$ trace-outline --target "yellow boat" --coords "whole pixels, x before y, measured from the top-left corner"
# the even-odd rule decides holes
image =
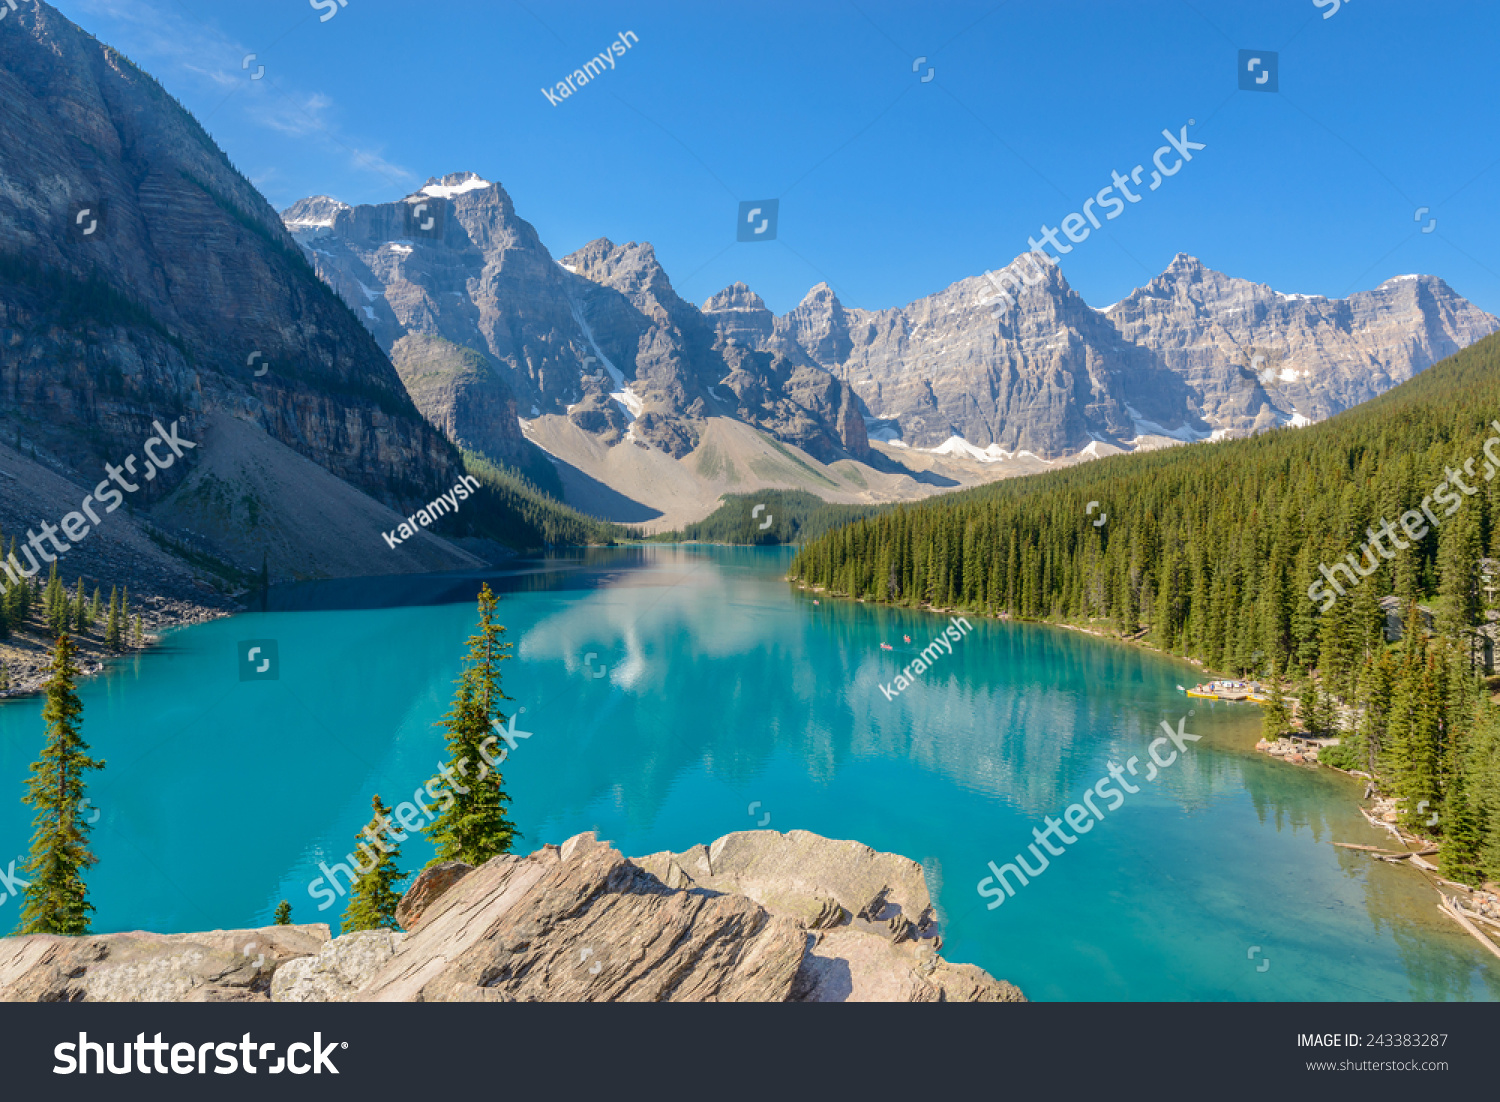
[[[1218,694],[1201,692],[1196,689],[1185,690],[1186,696],[1197,698],[1215,700],[1219,699]]]

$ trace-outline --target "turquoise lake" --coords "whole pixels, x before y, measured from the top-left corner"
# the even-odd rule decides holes
[[[90,778],[97,866],[89,873],[95,932],[207,930],[268,924],[279,899],[291,901],[294,922],[337,922],[345,901],[320,911],[308,890],[320,863],[342,861],[368,819],[372,792],[394,806],[436,773],[445,749],[435,722],[447,710],[481,579],[495,587],[514,656],[503,679],[522,739],[503,767],[524,852],[593,829],[629,856],[683,848],[761,824],[857,840],[923,863],[945,928],[944,955],[1017,983],[1031,1000],[1492,1000],[1500,996],[1500,964],[1436,910],[1436,896],[1418,874],[1331,844],[1383,842],[1356,812],[1357,784],[1330,772],[1298,769],[1253,753],[1260,718],[1254,706],[1188,700],[1174,688],[1195,678],[1189,665],[1064,629],[972,619],[973,629],[894,701],[880,691],[946,623],[946,617],[812,598],[783,580],[790,552],[680,546],[598,550],[525,561],[484,574],[311,583],[273,590],[269,610],[172,632],[162,645],[82,684],[85,736],[108,767]],[[1137,756],[1181,718],[1201,740],[1052,861],[1047,871],[991,912],[975,886],[1033,841],[1032,829],[1077,801],[1116,762]],[[0,705],[0,872],[28,850],[31,812],[17,797],[42,741],[40,697]],[[276,640],[279,679],[241,681],[238,642]],[[403,867],[418,869],[432,852],[417,838],[404,844]],[[13,929],[20,910],[13,897],[0,904],[0,929]]]

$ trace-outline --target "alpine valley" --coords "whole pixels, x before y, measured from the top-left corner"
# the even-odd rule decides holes
[[[469,172],[448,174],[393,202],[353,207],[323,195],[298,201],[278,216],[189,113],[146,73],[43,3],[14,12],[0,41],[0,138],[5,142],[0,208],[0,532],[19,536],[40,517],[62,518],[162,421],[200,446],[111,517],[118,539],[82,542],[60,567],[92,586],[135,577],[149,627],[169,619],[155,598],[209,606],[252,579],[351,577],[472,567],[541,544],[607,542],[632,527],[665,533],[710,515],[725,494],[801,490],[834,505],[898,502],[1107,455],[1318,421],[1386,390],[1500,327],[1436,276],[1401,276],[1342,300],[1281,293],[1178,255],[1161,275],[1104,311],[1088,306],[1054,267],[1002,311],[991,278],[977,274],[898,309],[848,306],[824,283],[779,317],[739,282],[695,305],[678,295],[650,244],[598,239],[556,259],[501,185]],[[472,471],[486,484],[476,502],[393,549],[381,537]]]

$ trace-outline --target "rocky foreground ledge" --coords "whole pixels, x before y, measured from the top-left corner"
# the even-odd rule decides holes
[[[523,856],[500,856],[477,868],[451,862],[426,869],[407,891],[396,914],[406,932],[372,931],[332,938],[325,924],[172,935],[130,933],[78,938],[37,935],[0,940],[0,1001],[579,1001],[972,1002],[1025,1001],[1019,989],[971,965],[949,964],[938,955],[941,940],[921,866],[905,858],[805,832],[751,831],[728,834],[707,847],[628,859],[589,832]]]

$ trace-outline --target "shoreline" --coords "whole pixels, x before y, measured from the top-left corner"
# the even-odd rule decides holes
[[[1406,863],[1419,870],[1438,896],[1437,909],[1452,919],[1493,954],[1500,958],[1500,890],[1493,890],[1495,885],[1481,885],[1473,888],[1442,878],[1430,862],[1413,863],[1439,850],[1439,844],[1407,834],[1397,825],[1376,819],[1365,807],[1365,797],[1355,797],[1355,807],[1370,825],[1388,831],[1405,847],[1415,843],[1417,847],[1400,856],[1377,858],[1392,863]],[[1132,637],[1109,635],[1097,629],[1075,624],[1043,620],[1017,620],[1007,616],[975,612],[976,616],[1001,622],[1034,624],[1082,633],[1104,641],[1127,645],[1194,666],[1212,677],[1218,676],[1201,660],[1168,654],[1142,638],[1144,631]],[[863,604],[880,604],[889,608],[946,615],[969,615],[967,611],[929,605],[899,605],[865,600],[831,592],[824,586],[811,586],[792,578],[786,577],[799,590]],[[1269,754],[1268,749],[1274,745],[1262,737],[1256,751],[1275,761],[1306,770],[1327,769],[1353,779],[1362,779],[1369,785],[1375,779],[1366,774],[1349,772],[1313,759],[1287,762],[1285,755]],[[1370,801],[1378,813],[1384,814],[1394,809],[1394,799],[1377,795]],[[1463,893],[1467,898],[1452,897],[1443,891],[1444,885]],[[1348,843],[1331,842],[1334,846],[1358,851],[1362,848]],[[1484,925],[1474,926],[1475,918]]]
[[[81,634],[69,633],[78,647],[79,682],[107,673],[109,662],[148,652],[160,643],[165,632],[234,615],[246,608],[237,598],[225,598],[223,605],[188,599],[146,596],[132,602],[132,616],[140,614],[144,641],[141,647],[127,646],[116,652],[104,647],[102,623]],[[0,642],[0,659],[10,676],[11,685],[0,692],[0,704],[43,694],[47,682],[54,640],[33,622],[12,630],[10,638]]]
[[[1149,629],[1143,629],[1134,636],[1113,635],[1092,627],[1060,621],[1018,619],[1005,614],[993,615],[982,612],[973,612],[974,616],[999,622],[1049,627],[1090,635],[1104,642],[1117,643],[1149,651],[1172,661],[1190,665],[1211,679],[1230,680],[1232,675],[1219,673],[1207,667],[1202,660],[1166,652],[1143,638]],[[942,615],[969,615],[971,611],[952,607],[939,607],[927,604],[913,606],[871,601],[864,598],[853,598],[846,594],[834,593],[821,586],[811,586],[787,576],[785,580],[801,591],[821,594],[855,603]],[[1249,701],[1226,703],[1255,703]]]

